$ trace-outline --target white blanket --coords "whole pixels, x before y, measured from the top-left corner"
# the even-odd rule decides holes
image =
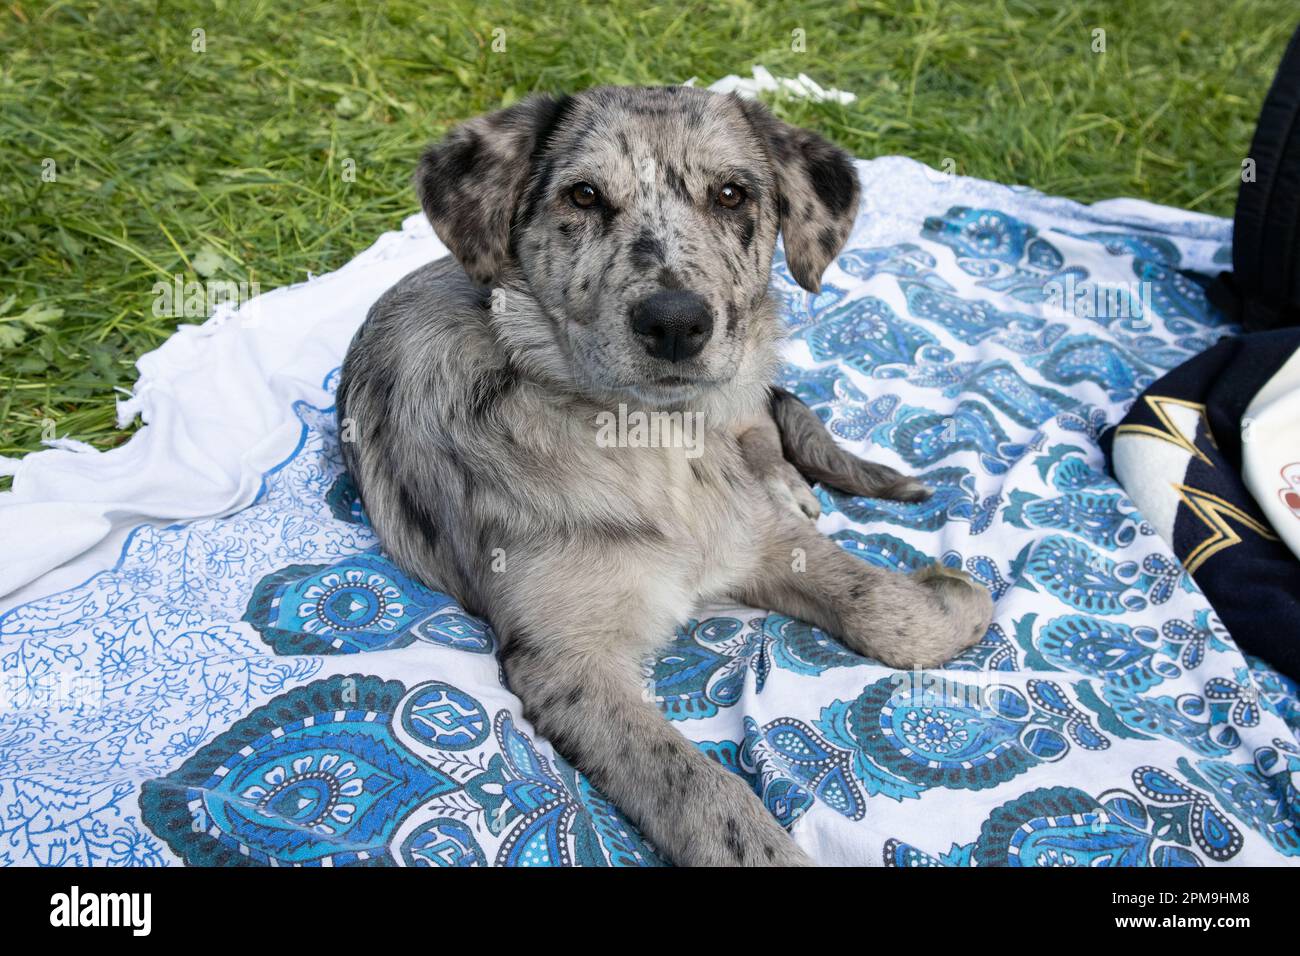
[[[1153,378],[1228,332],[1185,271],[1212,274],[1225,266],[1230,223],[1123,199],[1088,207],[1015,188],[944,175],[905,158],[860,163],[865,203],[854,234],[815,298],[798,291],[778,255],[774,284],[792,328],[784,378],[853,450],[924,477],[940,491],[919,507],[822,494],[822,530],[868,561],[905,569],[933,559],[964,566],[991,587],[998,605],[987,639],[944,670],[906,676],[849,654],[825,634],[781,616],[737,608],[704,608],[647,670],[650,692],[685,735],[742,775],[817,860],[898,865],[976,865],[1281,863],[1300,857],[1296,689],[1259,662],[1245,660],[1191,581],[1102,468],[1096,437]],[[15,863],[643,863],[655,851],[527,726],[494,661],[491,631],[384,560],[339,466],[331,405],[336,368],[371,302],[402,275],[445,252],[419,215],[339,270],[188,327],[139,361],[140,383],[122,411],[147,423],[126,445],[106,453],[50,449],[17,462],[13,491],[0,496],[0,807],[0,860]]]

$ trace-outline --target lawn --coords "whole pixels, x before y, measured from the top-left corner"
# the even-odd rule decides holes
[[[418,207],[408,178],[420,146],[456,122],[537,90],[566,91],[600,83],[676,83],[697,75],[702,85],[757,63],[858,94],[849,106],[780,99],[772,104],[786,119],[816,128],[859,155],[903,154],[968,175],[1022,184],[1088,201],[1124,194],[1229,216],[1258,108],[1295,19],[1294,0],[1110,0],[1079,6],[1048,1],[930,0],[810,4],[674,3],[651,9],[626,1],[587,6],[459,0],[396,2],[39,3],[7,0],[0,17],[0,455],[30,451],[52,434],[111,448],[130,434],[115,427],[114,399],[135,380],[134,360],[166,339],[179,320],[154,314],[155,283],[205,277],[257,284],[263,291],[338,267]]]

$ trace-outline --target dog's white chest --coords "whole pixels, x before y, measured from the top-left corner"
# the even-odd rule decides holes
[[[756,511],[752,497],[755,489],[734,447],[726,447],[692,457],[671,453],[663,458],[663,485],[659,498],[671,513],[668,531],[674,546],[677,572],[685,576],[684,583],[698,600],[716,599],[728,594],[752,567],[754,547]]]

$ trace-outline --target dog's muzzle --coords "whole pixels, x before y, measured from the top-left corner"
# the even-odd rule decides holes
[[[704,299],[695,293],[682,290],[664,290],[649,295],[632,306],[630,315],[633,331],[652,356],[672,362],[679,362],[698,356],[711,337],[714,323],[712,313]]]

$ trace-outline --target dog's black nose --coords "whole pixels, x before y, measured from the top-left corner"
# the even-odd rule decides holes
[[[675,362],[692,358],[700,353],[711,336],[713,329],[713,317],[707,303],[697,294],[682,290],[663,290],[644,298],[632,307],[631,318],[633,330],[653,356]]]

